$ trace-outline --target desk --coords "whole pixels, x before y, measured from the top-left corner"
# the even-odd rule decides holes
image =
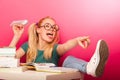
[[[13,73],[7,72],[0,72],[0,80],[75,80],[75,79],[79,80],[83,80],[84,76],[82,73],[77,71],[78,72],[74,72],[62,73],[54,73],[44,72],[40,72],[29,70],[28,71],[22,72],[11,72]]]

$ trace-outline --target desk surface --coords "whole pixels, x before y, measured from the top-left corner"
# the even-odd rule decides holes
[[[74,72],[62,73],[56,73],[44,72],[40,72],[28,70],[29,71],[21,72],[0,72],[0,80],[67,80],[78,79],[83,80],[84,76],[82,73],[77,71],[78,72]]]

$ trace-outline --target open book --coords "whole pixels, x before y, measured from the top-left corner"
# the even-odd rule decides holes
[[[51,72],[60,73],[71,72],[75,72],[79,70],[71,68],[61,67],[56,67],[55,64],[51,63],[33,63],[31,64],[27,64],[28,67],[29,65],[28,69],[33,69],[37,71],[44,72]]]

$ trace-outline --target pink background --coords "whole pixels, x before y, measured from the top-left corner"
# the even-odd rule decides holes
[[[85,50],[80,47],[79,46],[71,50],[61,57],[60,62],[60,66],[67,55],[72,55],[76,57],[81,58],[87,61],[89,61],[90,58],[94,52],[96,44],[99,39],[103,39],[107,41],[109,47],[110,55],[107,63],[105,69],[103,76],[99,78],[95,78],[87,75],[85,75],[85,80],[119,80],[120,78],[119,76],[120,72],[120,66],[119,62],[120,52],[119,47],[120,49],[120,40],[119,42],[120,34],[120,0],[0,0],[0,45],[1,47],[6,46],[9,44],[13,36],[13,33],[10,24],[13,20],[17,20],[26,19],[30,22],[25,26],[25,31],[17,46],[18,47],[27,40],[27,30],[29,25],[33,22],[37,22],[41,18],[46,16],[50,16],[54,18],[57,22],[57,23],[60,27],[60,36],[61,38],[60,43],[62,43],[68,40],[69,39],[79,36],[89,35],[91,39],[91,45]],[[20,61],[24,61],[24,57],[23,59]]]

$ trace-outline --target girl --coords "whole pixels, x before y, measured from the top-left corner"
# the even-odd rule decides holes
[[[34,23],[30,25],[29,30],[29,35],[28,42],[24,43],[16,52],[15,58],[20,58],[24,55],[26,54],[27,55],[26,60],[28,62],[32,62],[39,63],[37,62],[44,63],[53,63],[57,66],[58,65],[58,61],[61,55],[62,55],[68,51],[69,50],[78,45],[79,45],[83,48],[87,48],[90,42],[90,40],[88,36],[79,37],[69,40],[63,44],[58,44],[59,36],[59,28],[54,19],[50,17],[44,17],[46,18],[42,18],[38,23]],[[92,76],[96,77],[101,76],[104,70],[105,62],[107,61],[108,55],[109,54],[107,45],[105,41],[103,40],[99,40],[97,44],[97,46],[95,52],[89,62],[84,61],[84,60],[79,59],[72,56],[68,56],[63,63],[63,67],[66,67],[78,69],[84,73],[86,73]],[[11,47],[15,47],[22,34],[24,30],[24,25],[20,24],[14,24],[13,27],[14,36],[9,46]]]

